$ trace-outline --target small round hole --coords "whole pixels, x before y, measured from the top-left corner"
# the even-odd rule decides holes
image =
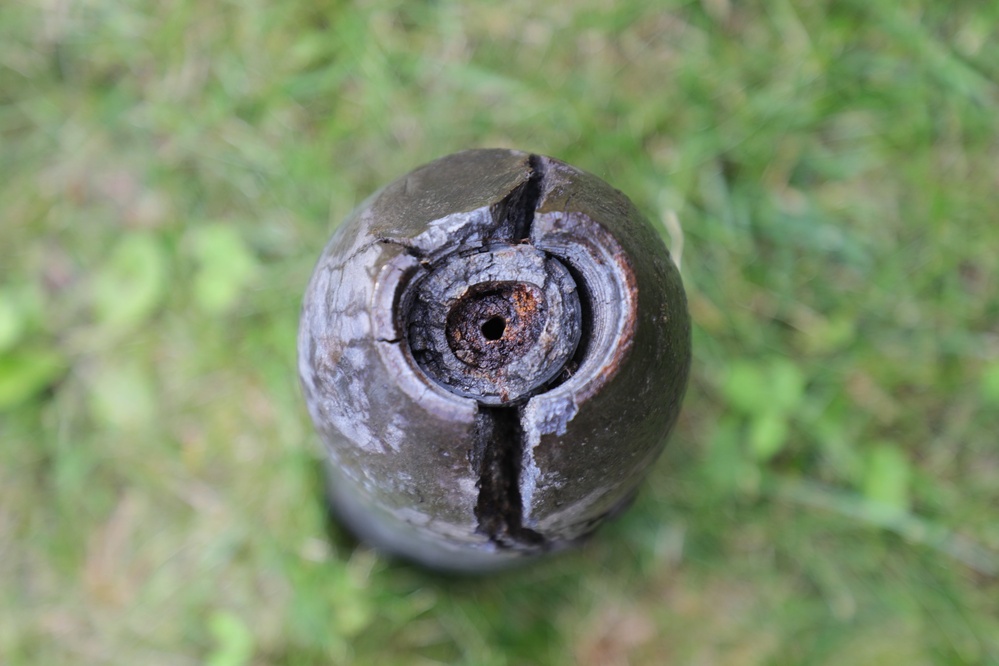
[[[506,325],[505,320],[499,316],[494,316],[482,324],[481,331],[484,337],[488,340],[499,340],[503,335]]]

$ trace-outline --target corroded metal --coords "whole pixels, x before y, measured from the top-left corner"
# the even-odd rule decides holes
[[[690,326],[681,279],[660,238],[625,196],[597,178],[555,159],[507,150],[476,150],[458,153],[420,167],[380,190],[354,211],[324,249],[306,293],[299,335],[299,368],[309,411],[327,447],[331,502],[345,521],[363,538],[384,549],[445,570],[483,570],[576,544],[630,499],[677,419],[690,365]]]

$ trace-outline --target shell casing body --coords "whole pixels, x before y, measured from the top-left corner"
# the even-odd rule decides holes
[[[299,372],[309,411],[326,446],[330,498],[335,510],[361,538],[381,548],[438,569],[484,571],[576,544],[631,499],[678,417],[690,367],[690,324],[680,275],[660,237],[626,197],[597,177],[551,158],[499,149],[463,151],[424,165],[384,187],[359,206],[331,238],[317,264],[305,296],[299,332]]]

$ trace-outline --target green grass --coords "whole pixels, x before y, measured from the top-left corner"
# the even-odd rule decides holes
[[[4,664],[601,664],[999,664],[999,4],[992,2],[606,2],[229,2],[92,1],[0,4],[0,661]],[[339,220],[376,187],[433,157],[476,146],[509,146],[554,155],[606,178],[658,223],[675,211],[683,232],[682,268],[695,324],[695,366],[681,424],[635,507],[581,552],[502,576],[451,580],[380,558],[325,522],[315,438],[298,392],[293,350],[300,298],[316,257]]]

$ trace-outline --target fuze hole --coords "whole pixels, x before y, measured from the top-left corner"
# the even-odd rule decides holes
[[[503,335],[506,325],[505,320],[499,316],[494,316],[483,323],[481,327],[481,331],[484,337],[488,340],[499,340]]]

